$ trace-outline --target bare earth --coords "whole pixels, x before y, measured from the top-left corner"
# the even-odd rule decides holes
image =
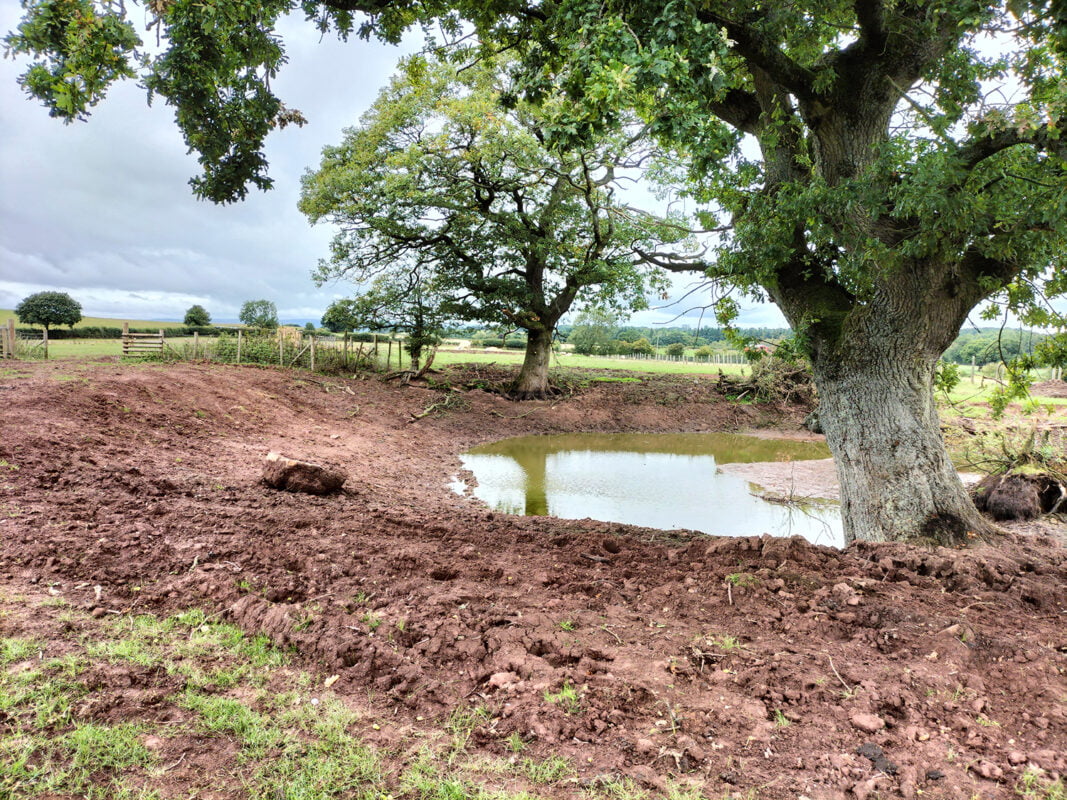
[[[642,384],[598,383],[563,401],[517,404],[479,390],[455,392],[451,408],[412,423],[412,417],[445,395],[423,388],[259,369],[202,365],[146,366],[52,362],[11,367],[0,380],[0,591],[30,596],[51,582],[71,604],[88,609],[167,612],[201,604],[299,651],[310,668],[342,676],[334,687],[351,700],[395,715],[396,725],[358,733],[403,755],[418,726],[437,725],[457,705],[488,704],[496,721],[477,730],[474,746],[499,755],[512,732],[527,738],[532,754],[572,757],[584,782],[606,775],[627,775],[655,792],[667,777],[701,781],[709,798],[755,788],[759,798],[1009,798],[1027,766],[1067,775],[1067,552],[1055,542],[1065,526],[1051,521],[1016,532],[998,547],[954,551],[858,544],[841,553],[796,539],[691,537],[605,523],[502,516],[447,489],[466,447],[505,436],[570,431],[796,430],[803,413],[728,404],[706,378],[650,378]],[[351,475],[344,494],[324,498],[276,492],[259,483],[263,458],[269,450],[345,469]],[[202,742],[166,776],[173,797],[212,770],[210,740]],[[39,611],[0,617],[0,635],[54,636],[56,621]],[[144,675],[99,714],[151,720]],[[581,712],[569,713],[543,698],[567,682],[581,689]],[[369,607],[384,619],[407,621],[392,637],[377,636],[358,621]],[[578,797],[579,785],[538,790],[549,797]],[[477,377],[470,369],[452,384]]]

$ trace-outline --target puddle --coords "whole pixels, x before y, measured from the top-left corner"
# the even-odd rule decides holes
[[[844,546],[840,510],[835,504],[812,502],[785,504],[764,500],[754,494],[759,489],[747,479],[719,471],[720,464],[795,461],[829,458],[825,444],[727,434],[570,434],[566,435],[519,437],[480,446],[460,456],[464,466],[478,479],[472,493],[496,510],[512,514],[545,515],[571,519],[589,518],[662,529],[691,529],[722,536],[743,536],[767,533],[777,536],[800,535],[817,544],[839,547]],[[459,493],[467,490],[462,481],[453,481],[452,488]]]

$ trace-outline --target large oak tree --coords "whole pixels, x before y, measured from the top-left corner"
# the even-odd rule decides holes
[[[808,345],[823,405],[822,418],[841,478],[847,539],[925,539],[954,544],[994,533],[974,509],[946,455],[932,398],[935,365],[969,313],[989,298],[1000,299],[1032,324],[1065,322],[1042,299],[1067,291],[1067,273],[1061,261],[1067,232],[1064,128],[1066,13],[1062,0],[893,0],[812,0],[756,5],[738,0],[548,0],[544,2],[453,0],[309,0],[299,5],[322,26],[355,31],[357,10],[369,13],[362,32],[393,39],[424,15],[471,21],[484,39],[521,56],[527,99],[562,88],[573,101],[548,133],[557,141],[580,143],[633,107],[690,160],[695,188],[732,226],[708,272],[775,301]],[[206,168],[196,190],[219,201],[239,197],[247,183],[267,184],[259,145],[271,126],[299,119],[271,94],[266,81],[284,59],[272,24],[296,2],[230,3],[176,0],[153,4],[171,48],[147,67],[146,84],[177,107],[179,123]],[[24,29],[10,40],[15,49],[41,57],[25,81],[28,89],[66,119],[82,115],[111,80],[133,71],[131,33],[122,4],[53,0],[30,5]]]

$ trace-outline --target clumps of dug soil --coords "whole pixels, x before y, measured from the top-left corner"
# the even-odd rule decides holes
[[[1016,472],[1007,474],[986,476],[976,486],[972,495],[977,509],[998,521],[1019,520],[1032,520],[1043,514],[1055,513],[1067,506],[1067,487],[1054,476],[1048,473],[1021,474]]]

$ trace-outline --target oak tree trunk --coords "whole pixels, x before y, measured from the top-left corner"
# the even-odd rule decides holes
[[[951,546],[994,536],[998,529],[979,515],[946,451],[934,398],[934,379],[942,347],[929,342],[931,316],[918,313],[896,317],[888,306],[882,306],[882,313],[868,315],[864,324],[850,327],[843,343],[814,353],[813,366],[820,397],[819,417],[838,470],[846,543],[858,539],[870,541],[916,541]]]
[[[548,375],[551,352],[552,330],[529,330],[523,364],[509,392],[512,397],[521,400],[546,398],[551,392]]]

